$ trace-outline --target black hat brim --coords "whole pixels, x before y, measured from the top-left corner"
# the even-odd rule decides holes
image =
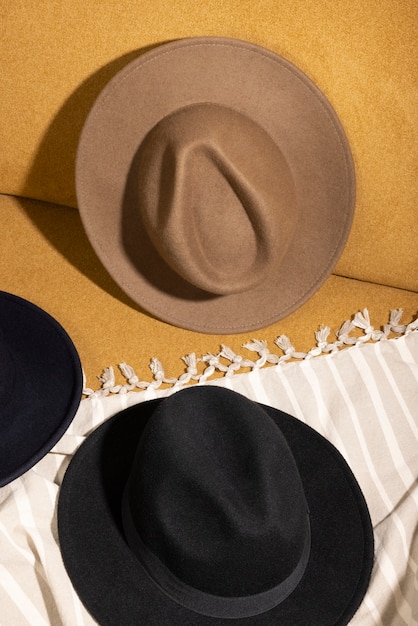
[[[227,624],[267,626],[273,624],[326,626],[347,624],[359,606],[368,586],[373,563],[374,546],[372,526],[366,502],[352,471],[336,448],[316,431],[293,417],[273,408],[262,406],[285,435],[298,465],[310,511],[312,542],[311,556],[302,581],[284,602],[266,613],[245,619],[227,620],[200,615],[173,602],[151,579],[126,543],[122,529],[121,512],[122,495],[136,448],[144,427],[161,400],[151,400],[133,406],[112,417],[87,438],[75,455],[64,477],[58,504],[58,528],[60,545],[65,566],[80,598],[93,617],[102,625],[153,625],[212,626]]]
[[[83,376],[79,356],[71,339],[59,323],[45,311],[27,300],[5,292],[0,292],[0,325],[2,352],[0,367],[0,397],[1,401],[0,424],[0,488],[19,477],[46,455],[61,437],[74,417],[82,397]]]

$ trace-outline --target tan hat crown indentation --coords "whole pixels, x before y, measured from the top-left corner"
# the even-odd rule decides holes
[[[149,237],[160,255],[172,269],[190,283],[212,294],[240,293],[253,288],[277,269],[291,242],[297,221],[296,193],[291,172],[282,151],[262,127],[247,116],[225,106],[211,103],[199,103],[184,107],[165,117],[152,128],[139,148],[138,187],[139,210]]]

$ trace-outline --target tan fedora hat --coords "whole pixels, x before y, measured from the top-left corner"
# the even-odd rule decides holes
[[[253,44],[233,39],[207,37],[181,40],[158,47],[130,63],[109,82],[95,102],[86,121],[79,143],[76,167],[76,183],[79,208],[88,237],[106,269],[132,299],[151,314],[174,325],[201,332],[230,334],[257,329],[279,320],[298,308],[315,292],[331,272],[342,251],[351,226],[355,199],[355,174],[348,142],[338,117],[324,95],[304,73],[279,55]]]

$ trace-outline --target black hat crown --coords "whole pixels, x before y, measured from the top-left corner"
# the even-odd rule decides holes
[[[123,512],[125,532],[129,544],[152,578],[177,602],[200,613],[217,617],[243,617],[263,612],[283,601],[295,588],[303,575],[310,553],[310,529],[308,507],[296,463],[284,436],[261,406],[227,390],[197,387],[187,393],[179,392],[161,403],[148,423],[141,438],[125,492]]]

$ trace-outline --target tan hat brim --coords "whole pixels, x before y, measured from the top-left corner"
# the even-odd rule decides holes
[[[351,226],[355,200],[355,179],[353,162],[347,139],[337,115],[326,98],[308,77],[291,63],[274,53],[253,44],[232,39],[207,37],[181,40],[163,45],[143,55],[128,65],[112,79],[98,97],[86,121],[79,144],[76,167],[77,196],[81,215],[88,237],[106,269],[132,299],[156,317],[180,327],[207,333],[237,333],[257,329],[277,321],[301,306],[320,286],[331,272],[343,249]],[[230,107],[254,120],[268,132],[285,156],[295,183],[299,216],[295,234],[277,273],[254,289],[236,294],[212,296],[189,284],[168,267],[155,250],[142,225],[135,199],[135,156],[142,141],[155,124],[172,112],[188,104],[210,102]]]

